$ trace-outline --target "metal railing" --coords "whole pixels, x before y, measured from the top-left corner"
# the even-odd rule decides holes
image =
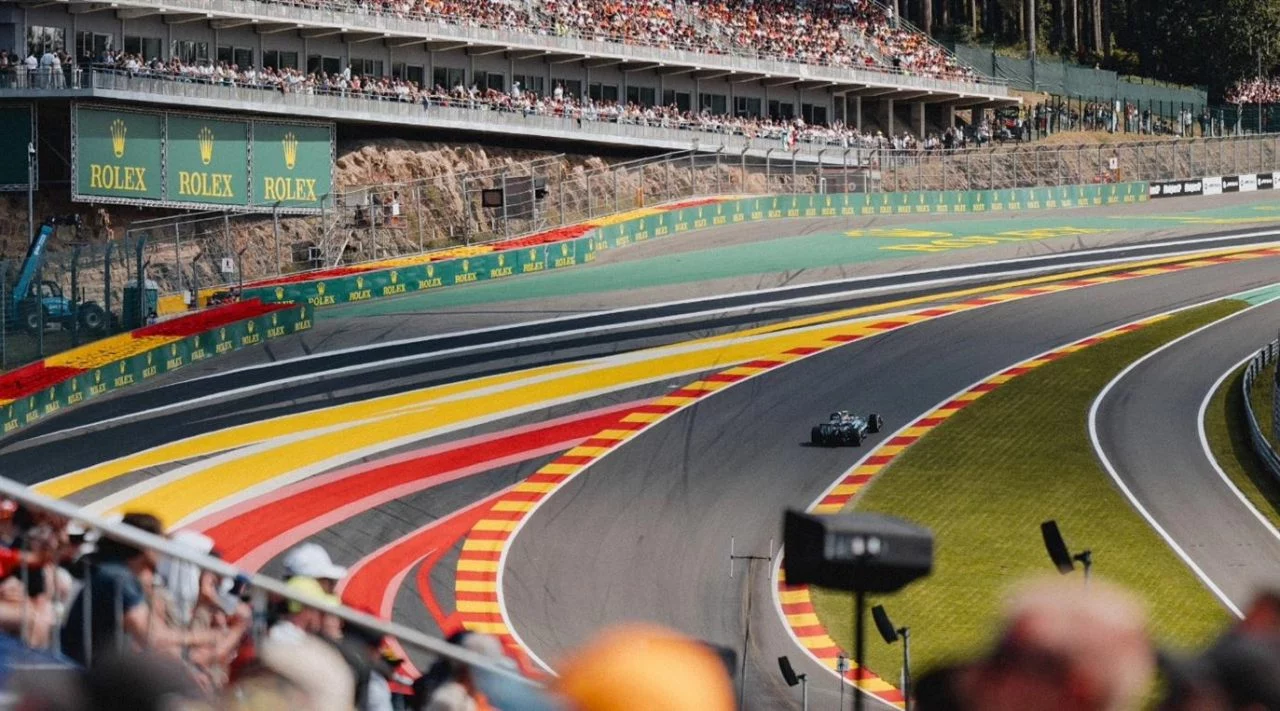
[[[414,101],[403,97],[316,88],[305,92],[283,91],[279,87],[221,83],[193,77],[132,73],[128,71],[69,67],[60,72],[44,70],[0,72],[0,89],[39,93],[88,91],[89,95],[115,96],[118,91],[140,101],[190,104],[196,102],[210,107],[447,128],[460,131],[521,132],[572,140],[673,149],[692,145],[729,151],[783,149],[787,143],[782,127],[770,128],[767,135],[746,135],[744,126],[728,120],[689,121],[685,120],[653,121],[614,115],[606,111],[577,110],[571,115],[554,115],[504,107],[480,101],[433,96]],[[842,145],[843,139],[833,138],[819,142],[811,136],[799,141],[793,149],[810,161],[817,150]]]
[[[79,616],[84,631],[65,628],[76,597],[81,608],[97,613],[113,607],[88,600],[89,593],[100,590],[91,584],[67,591],[65,585],[32,586],[28,582],[64,566],[91,580],[93,568],[106,562],[85,554],[80,542],[67,540],[72,522],[77,525],[88,541],[110,540],[138,551],[149,551],[158,558],[195,567],[197,577],[207,572],[226,583],[236,581],[239,592],[223,599],[248,607],[242,614],[253,616],[242,632],[261,650],[272,606],[279,607],[281,601],[290,601],[304,608],[318,610],[341,621],[395,640],[407,651],[460,662],[503,681],[506,689],[532,694],[541,685],[521,675],[514,663],[508,664],[415,630],[329,601],[321,601],[277,579],[241,569],[162,536],[125,524],[100,518],[62,500],[44,496],[11,479],[0,477],[0,496],[32,512],[27,530],[22,530],[18,577],[24,584],[21,602],[8,596],[2,605],[21,608],[12,630],[7,620],[5,631],[32,648],[48,654],[47,660],[73,669],[72,661],[62,656],[62,639],[84,640],[78,661],[86,663],[117,648],[102,645],[106,639],[122,645],[125,638],[144,649],[160,640],[159,625],[181,632],[191,632],[191,615],[184,621],[176,621],[170,609],[169,622],[162,623],[158,614],[151,619],[145,634],[130,634],[123,623],[123,588],[116,582],[113,633],[102,635],[102,622],[85,613]],[[147,606],[154,606],[156,591],[144,589]],[[24,668],[7,660],[7,672],[21,674]],[[184,650],[189,642],[182,641],[178,647]],[[157,589],[164,582],[156,578]]]
[[[1280,480],[1280,457],[1271,441],[1262,430],[1252,406],[1251,397],[1254,382],[1266,367],[1274,367],[1280,353],[1280,339],[1269,343],[1250,360],[1243,373],[1242,384],[1243,405],[1249,429],[1250,442],[1255,453],[1274,477]],[[1272,411],[1280,413],[1280,378],[1273,385],[1271,397],[1277,408]],[[1273,431],[1276,423],[1272,422]]]
[[[576,54],[664,64],[670,66],[684,66],[848,84],[919,89],[967,94],[1009,96],[1006,83],[986,77],[969,80],[936,78],[887,67],[866,68],[814,61],[802,62],[786,57],[768,55],[742,46],[712,47],[677,42],[647,43],[644,38],[620,36],[604,32],[581,33],[567,28],[493,26],[473,18],[422,13],[390,13],[327,0],[294,1],[224,0],[129,0],[129,6],[239,16],[299,26],[311,25],[375,31],[395,35],[435,40],[455,40],[463,43],[547,51],[559,54]]]
[[[1108,144],[1050,146],[1031,144],[1013,144],[976,149],[930,152],[882,150],[872,154],[870,168],[879,175],[878,187],[885,191],[960,190],[981,190],[1129,181],[1157,181],[1280,170],[1280,134],[1182,139]]]

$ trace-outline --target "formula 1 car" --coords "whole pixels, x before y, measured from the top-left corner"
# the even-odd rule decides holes
[[[860,446],[867,435],[879,433],[883,426],[883,420],[878,414],[872,413],[863,418],[848,411],[839,411],[831,415],[828,421],[814,426],[811,431],[811,444],[818,446],[836,446],[847,445]]]

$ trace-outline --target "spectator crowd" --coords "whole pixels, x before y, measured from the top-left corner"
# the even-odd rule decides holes
[[[543,689],[519,682],[514,652],[493,636],[458,630],[448,640],[487,664],[474,666],[442,657],[422,659],[426,670],[419,674],[397,642],[364,625],[346,623],[337,613],[342,582],[348,573],[320,545],[307,541],[286,552],[281,562],[289,597],[256,594],[246,577],[225,578],[193,564],[88,531],[60,517],[0,499],[0,679],[23,711],[155,710],[248,711],[283,709],[302,711],[730,711],[736,705],[731,678],[737,667],[719,649],[652,625],[628,624],[608,629],[564,659]],[[1142,604],[1127,592],[1099,580],[1086,585],[1056,576],[1015,587],[990,650],[926,671],[913,686],[914,707],[922,711],[996,711],[1038,708],[1115,711],[1146,706],[1175,711],[1227,711],[1280,708],[1280,591],[1260,593],[1241,619],[1199,653],[1169,653],[1153,643]],[[219,556],[213,540],[193,531],[165,532],[155,516],[127,512],[117,523],[157,536],[197,556]]]
[[[307,8],[340,10],[552,36],[562,36],[705,53],[726,54],[849,68],[870,68],[912,75],[975,81],[978,75],[920,32],[904,27],[880,4],[871,0],[810,0],[796,3],[779,0],[534,0],[527,2],[492,0],[465,2],[457,0],[272,0]]]
[[[827,124],[811,124],[799,118],[718,115],[709,110],[683,111],[675,106],[644,106],[637,103],[599,100],[567,93],[561,84],[543,96],[514,84],[510,92],[456,84],[452,87],[435,86],[429,88],[399,77],[370,77],[352,73],[349,67],[335,74],[287,69],[242,67],[226,63],[185,64],[176,59],[147,61],[133,54],[107,52],[95,67],[121,72],[133,76],[251,88],[295,94],[336,96],[421,105],[427,112],[436,107],[453,107],[564,119],[579,122],[600,122],[735,135],[759,142],[758,147],[793,148],[801,143],[842,149],[857,148],[911,150],[922,147],[943,148],[942,136],[922,143],[907,133],[886,137],[881,131],[865,132],[838,121]],[[963,133],[952,130],[954,141],[948,148],[964,147]]]
[[[1272,77],[1259,77],[1250,79],[1241,80],[1230,87],[1227,92],[1226,99],[1228,103],[1237,105],[1246,104],[1273,104],[1280,103],[1280,79]]]

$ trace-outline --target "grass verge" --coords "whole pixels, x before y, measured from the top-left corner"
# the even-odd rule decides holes
[[[1228,613],[1118,491],[1096,459],[1087,432],[1087,413],[1098,392],[1128,364],[1170,340],[1246,307],[1242,301],[1224,301],[1187,311],[1131,334],[1120,336],[1043,366],[1000,387],[953,416],[910,448],[851,505],[858,510],[890,513],[931,528],[936,536],[934,574],[897,594],[868,604],[884,603],[895,624],[911,626],[913,663],[918,670],[978,651],[988,643],[996,629],[1002,596],[1013,582],[1053,571],[1040,540],[1039,523],[1056,518],[1070,544],[1094,550],[1096,574],[1137,592],[1147,603],[1158,642],[1180,648],[1208,642],[1228,621]],[[815,589],[814,604],[829,633],[844,649],[853,651],[850,595]],[[888,680],[899,679],[902,649],[882,643],[872,630],[868,637],[867,666]]]
[[[1246,418],[1243,411],[1243,366],[1225,380],[1210,402],[1205,414],[1205,433],[1212,453],[1221,468],[1252,504],[1276,526],[1280,528],[1280,484],[1253,451]],[[1256,415],[1265,432],[1271,419],[1272,407],[1271,399],[1267,396],[1274,384],[1274,368],[1267,368],[1256,381],[1251,399]]]

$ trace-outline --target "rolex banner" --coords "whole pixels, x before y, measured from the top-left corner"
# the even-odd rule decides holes
[[[334,128],[331,124],[253,120],[245,118],[112,108],[99,105],[76,104],[73,109],[72,156],[75,176],[73,200],[178,207],[220,206],[247,209],[319,210],[328,201],[332,186]]]

